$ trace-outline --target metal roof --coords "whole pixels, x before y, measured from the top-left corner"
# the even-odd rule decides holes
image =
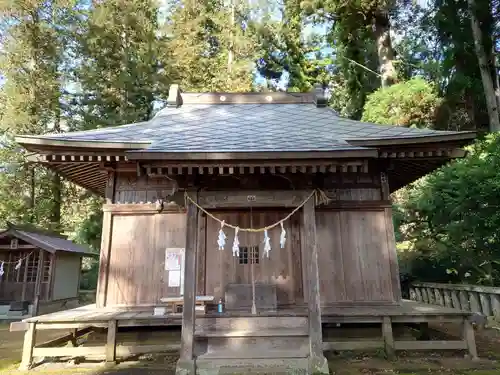
[[[285,152],[359,150],[364,148],[355,144],[360,141],[378,140],[405,139],[463,134],[463,132],[440,131],[374,124],[352,120],[338,116],[331,108],[319,107],[312,103],[290,104],[275,103],[263,104],[210,104],[185,104],[179,107],[167,107],[158,112],[150,121],[107,128],[33,137],[38,139],[71,142],[89,142],[95,147],[105,143],[133,143],[139,146],[136,151],[153,153],[162,152],[176,153],[195,152],[264,152],[268,151]]]
[[[55,234],[51,234],[41,230],[27,228],[8,223],[8,227],[4,232],[0,233],[1,236],[12,236],[18,238],[46,251],[53,253],[57,251],[62,251],[77,254],[83,256],[93,256],[96,254],[91,253],[89,249],[82,245],[77,244],[65,238]]]

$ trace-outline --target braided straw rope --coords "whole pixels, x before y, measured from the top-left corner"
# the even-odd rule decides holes
[[[274,228],[286,221],[291,217],[305,205],[310,199],[314,197],[317,204],[324,204],[329,203],[330,199],[324,192],[319,189],[314,189],[305,200],[284,218],[270,225],[260,228],[241,228],[237,226],[229,224],[213,215],[201,206],[191,198],[187,192],[185,192],[185,199],[190,202],[203,212],[208,216],[220,223],[222,226],[231,228],[237,230],[247,232],[263,232]]]
[[[33,254],[33,251],[31,252],[27,255],[26,256],[15,261],[10,262],[4,261],[0,261],[0,263],[6,265],[13,264],[17,264],[20,262],[18,261],[23,261],[25,260]]]

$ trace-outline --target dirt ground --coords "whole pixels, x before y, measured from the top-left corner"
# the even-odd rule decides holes
[[[468,359],[464,352],[420,353],[398,353],[397,359],[393,361],[386,360],[382,352],[360,353],[347,352],[326,354],[328,359],[332,375],[483,375],[500,375],[500,330],[491,328],[476,332],[476,339],[480,358],[479,362]],[[42,374],[61,375],[79,374],[98,375],[139,375],[154,374],[175,375],[176,354],[153,356],[145,356],[134,361],[125,362],[112,367],[106,367],[101,363],[88,362],[77,365],[66,363],[53,363],[43,364],[28,372],[22,372],[17,369],[21,356],[23,332],[9,332],[8,324],[0,324],[0,375],[9,375]],[[434,326],[436,338],[445,335],[458,336],[461,328],[452,324],[443,325]],[[41,331],[37,338],[37,342],[46,341],[61,335],[61,332]],[[177,339],[178,333],[167,333],[169,339]]]

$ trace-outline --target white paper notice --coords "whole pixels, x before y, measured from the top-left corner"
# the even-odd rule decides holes
[[[180,271],[181,269],[180,254],[175,252],[169,252],[167,248],[166,257],[165,269],[168,271]]]
[[[171,287],[180,287],[181,279],[181,271],[179,270],[175,270],[173,271],[169,271],[168,282],[168,286]]]

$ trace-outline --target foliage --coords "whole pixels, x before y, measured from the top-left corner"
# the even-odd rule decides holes
[[[223,1],[197,0],[175,1],[170,4],[169,17],[164,28],[167,39],[167,48],[162,54],[163,61],[170,61],[173,72],[174,81],[187,91],[201,92],[212,91],[250,91],[253,85],[253,67],[254,39],[252,23],[248,9],[243,2],[233,1],[229,4]],[[230,63],[230,52],[234,62]]]
[[[445,129],[461,129],[465,130],[478,128],[482,130],[487,130],[489,121],[486,106],[485,95],[481,79],[478,61],[474,48],[474,42],[470,25],[470,17],[468,11],[467,0],[435,0],[435,10],[432,14],[432,21],[435,25],[443,56],[441,64],[446,82],[443,88],[444,101],[438,117],[439,127]],[[495,71],[493,64],[494,59],[491,55],[493,48],[492,38],[494,21],[490,0],[477,0],[478,16],[483,34],[483,46],[488,53],[491,71]]]
[[[78,113],[83,119],[75,126],[86,129],[118,125],[149,120],[152,116],[155,101],[165,96],[168,91],[170,69],[168,61],[161,62],[159,51],[167,49],[164,41],[157,36],[158,26],[158,7],[153,0],[107,0],[99,2],[95,2],[95,6],[79,16],[79,26],[75,33],[78,47],[77,52],[80,62],[75,72],[80,90],[76,96],[79,102]]]
[[[404,219],[400,229],[405,239],[410,243],[409,250],[403,253],[403,259],[410,262],[411,272],[422,280],[442,281],[451,280],[493,285],[500,285],[500,213],[498,199],[500,195],[500,135],[494,134],[472,146],[468,157],[445,167],[415,183],[408,191],[406,199],[400,208],[404,214]]]
[[[316,83],[327,84],[331,76],[332,60],[329,53],[324,51],[325,47],[324,38],[313,32],[306,37],[303,32],[310,23],[301,8],[301,0],[286,0],[281,10],[282,20],[273,22],[261,22],[259,33],[259,42],[262,46],[263,55],[257,60],[257,71],[270,82],[275,85],[286,75],[286,86],[288,92],[306,92],[311,90]]]
[[[399,83],[386,88],[381,88],[369,95],[365,104],[362,120],[365,121],[389,125],[423,128],[432,127],[435,121],[435,113],[441,101],[434,87],[423,79],[419,77],[415,77],[407,81]]]

